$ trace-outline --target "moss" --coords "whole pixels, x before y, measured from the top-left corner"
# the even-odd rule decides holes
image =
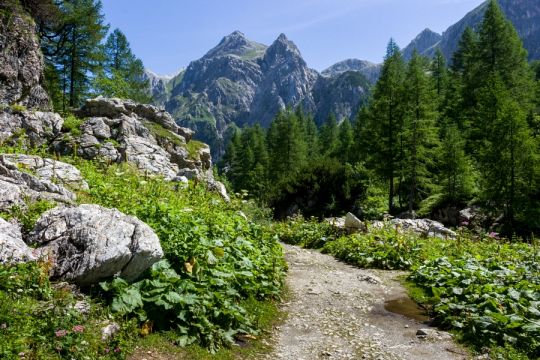
[[[168,140],[174,144],[178,146],[185,146],[185,144],[182,140],[181,138],[180,138],[170,131],[166,129],[162,126],[158,124],[153,122],[145,121],[144,124],[156,138],[159,138]]]
[[[207,145],[199,141],[194,140],[190,140],[192,141],[188,142],[186,147],[188,151],[190,158],[198,160],[199,156],[199,151]]]
[[[81,134],[81,126],[84,120],[77,117],[71,114],[64,119],[64,122],[62,126],[62,130],[63,132],[67,132],[74,136],[80,136]]]
[[[15,113],[22,113],[28,110],[27,109],[25,106],[18,104],[12,104],[11,106],[10,104],[10,109]]]

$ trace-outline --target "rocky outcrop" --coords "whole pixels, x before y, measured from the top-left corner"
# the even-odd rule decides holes
[[[29,140],[30,145],[36,147],[40,147],[47,144],[50,140],[58,137],[61,133],[62,125],[64,121],[60,115],[51,112],[31,111],[24,110],[22,111],[13,111],[10,107],[0,111],[0,144],[6,142],[15,142],[21,139]],[[3,87],[0,84],[0,89]]]
[[[0,211],[4,211],[14,206],[25,207],[27,201],[33,201],[44,200],[63,203],[73,203],[76,199],[76,195],[61,184],[65,181],[66,184],[72,184],[72,180],[84,188],[85,184],[76,170],[69,165],[51,160],[34,157],[9,155],[0,155]],[[58,171],[54,170],[55,167],[62,170]]]
[[[10,264],[22,262],[32,261],[36,259],[32,252],[32,249],[27,246],[22,237],[19,227],[4,220],[5,219],[0,218],[0,265],[5,264]]]
[[[72,165],[62,162],[37,156],[20,154],[4,154],[0,156],[0,163],[13,166],[35,175],[38,179],[65,186],[74,189],[88,189],[88,185],[77,168]]]
[[[0,105],[8,106],[16,104],[24,106],[30,109],[49,109],[49,100],[46,92],[41,85],[43,81],[43,57],[40,50],[39,41],[35,33],[35,24],[31,18],[18,8],[18,5],[8,1],[0,6]]]
[[[209,189],[222,195],[225,200],[229,200],[225,187],[214,179],[212,169],[212,161],[209,148],[205,144],[197,143],[189,144],[193,135],[192,130],[178,126],[167,112],[155,106],[140,104],[127,100],[114,99],[99,97],[94,99],[87,100],[83,106],[78,112],[78,116],[86,118],[78,130],[80,135],[67,134],[53,143],[54,148],[61,153],[71,153],[75,151],[81,156],[87,159],[103,158],[111,162],[129,162],[133,164],[142,172],[149,175],[160,176],[167,180],[185,182],[185,178],[195,179],[199,182],[206,183]],[[199,149],[188,151],[188,145]]]
[[[379,229],[383,228],[388,225],[400,232],[410,232],[427,237],[435,237],[443,239],[454,239],[458,236],[455,232],[447,228],[442,224],[436,221],[428,219],[400,219],[396,218],[388,221],[389,222],[376,221],[370,224],[370,228]]]
[[[124,214],[115,209],[108,209],[95,205],[82,205],[75,208],[56,208],[45,213],[38,221],[28,239],[30,243],[41,246],[36,250],[40,256],[50,259],[52,263],[51,276],[55,279],[67,280],[83,286],[92,284],[117,275],[129,281],[135,280],[150,266],[161,259],[163,254],[158,238],[149,226],[135,218]]]

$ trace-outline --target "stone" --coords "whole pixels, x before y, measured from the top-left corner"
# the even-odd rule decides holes
[[[350,231],[365,231],[366,227],[364,223],[358,219],[355,215],[350,212],[346,214],[344,225],[345,228]]]
[[[207,187],[209,191],[215,192],[221,196],[223,200],[227,201],[225,202],[230,202],[230,198],[227,192],[226,188],[224,184],[218,181],[212,179],[212,180],[207,182]]]
[[[177,176],[181,176],[185,177],[189,180],[198,179],[200,174],[200,171],[197,169],[183,168],[185,169],[180,169],[178,173],[177,172]]]
[[[5,219],[0,218],[0,264],[11,264],[36,260],[32,250],[23,240],[21,232],[19,227],[4,220]]]
[[[447,228],[442,224],[436,221],[428,219],[396,219],[389,220],[389,224],[401,231],[408,231],[420,234],[424,236],[433,237],[437,237],[443,239],[454,239],[458,236],[455,232]]]
[[[101,336],[102,341],[106,341],[112,338],[119,332],[121,328],[120,327],[117,323],[113,322],[113,323],[107,325],[102,328],[101,330],[102,338]]]
[[[69,204],[73,203],[76,199],[76,195],[61,184],[53,182],[53,178],[50,177],[52,173],[48,167],[44,166],[42,176],[38,173],[30,170],[24,171],[24,166],[21,170],[13,161],[17,156],[11,155],[0,155],[0,211],[4,211],[14,206],[24,207],[27,201],[35,201],[44,200]],[[45,160],[38,158],[27,157],[23,155],[21,158],[27,159],[33,159],[44,164]],[[70,168],[70,165],[56,162],[59,168]],[[65,179],[74,180],[63,172],[66,177]],[[54,164],[52,159],[48,164]]]
[[[86,190],[89,188],[87,183],[83,178],[79,170],[72,165],[58,161],[37,156],[18,154],[4,154],[0,156],[0,161],[4,164],[10,164],[19,168],[29,171],[41,180],[45,180],[54,183],[59,183],[73,188]]]
[[[150,227],[134,217],[126,215],[115,209],[109,209],[96,205],[81,205],[75,208],[59,207],[47,212],[38,220],[27,240],[32,244],[39,245],[38,253],[52,261],[51,278],[56,279],[70,281],[82,286],[94,284],[117,275],[128,281],[136,280],[144,271],[164,256],[158,238]]]
[[[58,136],[61,132],[63,120],[58,114],[50,112],[32,111],[25,111],[16,113],[9,110],[0,111],[0,143],[19,138],[23,135],[26,135],[32,146],[39,147],[45,145],[50,140]]]
[[[2,10],[0,17],[0,105],[11,105],[16,104],[24,106],[29,109],[49,109],[49,98],[42,85],[44,79],[43,70],[43,58],[40,48],[39,38],[36,33],[36,25],[29,15],[25,13],[17,2],[2,2]]]

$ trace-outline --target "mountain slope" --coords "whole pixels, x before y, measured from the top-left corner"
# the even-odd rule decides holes
[[[337,63],[326,69],[321,73],[323,76],[334,77],[338,76],[348,71],[353,71],[358,72],[364,76],[370,83],[374,84],[378,80],[381,68],[381,64],[376,64],[365,60],[353,59],[348,59]]]
[[[507,17],[514,25],[524,43],[525,48],[529,51],[529,60],[540,59],[540,2],[537,0],[499,0],[499,4]],[[443,34],[439,44],[440,48],[447,59],[451,59],[453,54],[457,49],[459,41],[464,30],[468,27],[477,29],[482,21],[488,2],[485,2],[470,12],[458,22],[447,29]],[[427,56],[433,56],[437,46],[432,46],[421,51]],[[414,41],[405,48],[415,47]],[[422,50],[422,46],[417,49]]]

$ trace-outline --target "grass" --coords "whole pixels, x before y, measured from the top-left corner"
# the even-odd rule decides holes
[[[148,128],[153,135],[158,138],[162,138],[167,140],[178,146],[185,146],[185,142],[179,137],[174,134],[170,131],[166,129],[161,125],[154,122],[144,121],[144,125]]]
[[[17,104],[14,104],[9,106],[12,112],[17,113],[22,113],[28,110],[27,109],[25,106]]]
[[[83,124],[84,120],[77,117],[71,114],[69,114],[64,118],[64,122],[62,126],[62,131],[68,133],[69,133],[76,137],[81,135],[81,125]]]
[[[187,143],[186,147],[190,158],[194,159],[198,159],[198,154],[199,150],[200,150],[206,146],[205,144],[199,141],[193,140],[192,140]]]

